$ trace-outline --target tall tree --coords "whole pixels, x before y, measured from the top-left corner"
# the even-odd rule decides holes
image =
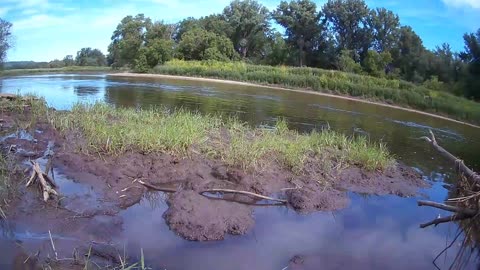
[[[323,25],[320,24],[320,20],[322,16],[322,13],[316,10],[316,4],[309,0],[293,0],[289,2],[282,1],[276,10],[274,11],[273,16],[277,23],[284,27],[286,30],[287,41],[290,46],[298,49],[299,58],[299,65],[303,66],[305,62],[305,55],[306,51],[310,50],[314,47],[314,43],[323,35]]]
[[[370,11],[368,22],[368,27],[370,27],[372,31],[373,37],[373,48],[378,52],[383,52],[390,51],[398,40],[400,31],[400,24],[399,17],[391,11],[384,8],[379,8]]]
[[[144,37],[147,30],[152,24],[151,20],[143,14],[139,14],[134,17],[132,16],[126,16],[118,25],[111,38],[112,41],[108,48],[109,54],[108,63],[116,67],[127,65],[132,65],[134,60],[137,56],[138,52],[144,41]]]
[[[216,60],[225,61],[232,60],[236,54],[232,43],[230,39],[222,35],[218,35],[200,28],[195,28],[182,35],[182,39],[178,45],[178,52],[180,57],[186,60]]]
[[[466,80],[465,96],[470,98],[470,97],[480,101],[480,29],[478,29],[476,33],[468,33],[464,35],[465,48],[465,52],[462,53],[461,56],[464,61],[468,63],[468,76]]]
[[[335,33],[335,39],[337,43],[338,50],[348,50],[353,51],[357,62],[361,61],[360,55],[366,53],[371,45],[373,37],[372,31],[368,26],[368,16],[370,11],[369,9],[363,0],[330,0],[323,6],[323,11],[327,23],[330,30]]]
[[[394,66],[400,70],[400,72],[405,79],[410,81],[421,82],[425,79],[424,74],[426,63],[424,55],[426,50],[420,37],[415,33],[411,27],[407,26],[403,26],[400,28],[399,39],[392,52]]]
[[[223,10],[223,17],[233,30],[230,37],[236,49],[241,55],[243,58],[260,53],[267,40],[267,34],[270,30],[269,17],[269,10],[255,0],[234,0]]]
[[[81,66],[105,66],[107,63],[105,55],[99,50],[98,49],[86,48],[82,48],[82,49],[78,51],[75,59],[76,65]]]
[[[12,24],[9,22],[0,18],[0,67],[3,66],[3,62],[5,61],[7,52],[11,47],[12,45],[11,40],[12,36],[11,31]]]

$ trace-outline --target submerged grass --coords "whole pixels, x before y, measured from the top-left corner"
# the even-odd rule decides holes
[[[363,75],[352,74],[338,71],[301,67],[279,67],[252,65],[241,62],[193,61],[172,60],[153,69],[152,73],[215,78],[282,86],[293,88],[300,88],[335,94],[366,98],[370,100],[386,102],[409,107],[429,112],[438,113],[474,123],[480,123],[480,107],[478,103],[444,92],[436,91],[405,81],[394,79],[380,78]]]
[[[382,170],[393,164],[394,160],[383,144],[371,143],[364,137],[353,138],[330,130],[316,131],[309,134],[301,134],[288,128],[285,121],[279,121],[273,129],[252,128],[235,119],[225,119],[219,116],[203,115],[183,110],[171,111],[163,109],[139,110],[124,108],[115,108],[105,104],[76,104],[70,112],[56,113],[50,117],[55,127],[62,131],[79,131],[87,142],[87,153],[98,153],[118,155],[130,150],[139,150],[145,152],[158,151],[181,155],[188,155],[195,151],[221,160],[230,165],[250,169],[259,167],[267,161],[275,161],[287,168],[300,173],[308,158],[320,161],[320,158],[362,167],[371,170]]]

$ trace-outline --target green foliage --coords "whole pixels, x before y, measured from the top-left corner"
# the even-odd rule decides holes
[[[352,51],[346,50],[342,50],[339,57],[338,62],[338,69],[345,72],[360,74],[362,73],[362,69],[361,65],[356,62],[355,61],[352,56]]]
[[[316,91],[360,97],[372,100],[388,102],[425,111],[443,114],[459,119],[476,123],[480,123],[480,106],[475,102],[464,99],[445,92],[439,92],[401,80],[364,76],[336,71],[310,68],[279,67],[252,65],[239,62],[192,61],[172,60],[161,66],[158,66],[152,71],[156,73],[188,76],[209,77],[274,85],[296,88],[310,89]]]
[[[63,65],[66,66],[66,67],[75,65],[75,60],[73,59],[73,55],[68,55],[64,57],[62,61],[63,61]]]
[[[12,44],[12,34],[11,32],[12,24],[9,22],[0,18],[0,69],[3,64],[5,60],[7,51],[11,48]]]
[[[233,0],[224,10],[222,14],[223,19],[230,27],[232,31],[228,36],[232,41],[236,51],[240,52],[242,58],[245,58],[261,54],[267,41],[267,34],[270,28],[269,17],[269,10],[255,0]]]
[[[182,38],[178,45],[178,56],[183,59],[188,60],[230,60],[235,59],[237,55],[234,49],[232,42],[227,37],[215,34],[215,33],[204,30],[200,28],[195,28],[182,35]]]
[[[445,86],[443,82],[439,81],[437,76],[432,76],[432,77],[424,82],[423,83],[422,85],[426,88],[438,91],[442,91],[445,90]]]
[[[320,21],[322,14],[316,10],[316,4],[309,0],[293,0],[290,2],[282,1],[276,10],[274,11],[272,15],[276,22],[285,28],[286,30],[287,41],[292,48],[297,48],[299,56],[299,66],[303,66],[305,63],[305,52],[311,50],[318,41],[321,36],[324,29],[320,23]]]
[[[149,71],[151,67],[150,66],[147,59],[146,52],[147,49],[143,49],[145,50],[140,50],[140,52],[138,56],[134,61],[134,71],[140,73],[145,73]]]
[[[383,77],[385,74],[386,67],[392,62],[392,58],[389,52],[385,52],[379,53],[375,51],[371,50],[369,50],[366,55],[362,63],[362,65],[364,69],[369,75],[377,77]]]
[[[99,50],[97,49],[86,48],[82,48],[81,50],[77,52],[77,55],[75,59],[75,62],[77,66],[106,66],[106,63],[107,64],[105,55]]]

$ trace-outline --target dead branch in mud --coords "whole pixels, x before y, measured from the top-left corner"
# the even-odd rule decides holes
[[[437,226],[438,224],[450,222],[455,221],[463,220],[474,217],[472,215],[464,214],[459,213],[461,214],[456,214],[445,217],[438,218],[426,223],[420,224],[420,228],[425,228],[430,226],[433,225]]]
[[[452,154],[439,145],[438,144],[434,135],[432,131],[430,129],[429,131],[431,135],[431,139],[425,136],[421,138],[425,140],[428,142],[439,152],[444,156],[455,163],[457,172],[461,173],[462,174],[469,179],[471,179],[476,185],[480,185],[480,175],[479,175],[465,165],[463,161]]]
[[[222,193],[239,194],[253,197],[258,199],[274,201],[279,203],[280,204],[287,204],[287,200],[278,199],[267,196],[262,195],[246,191],[233,190],[229,189],[208,189],[206,190],[200,191],[199,194],[208,198],[211,198],[209,197],[204,195],[204,193]],[[178,190],[171,188],[167,188],[157,187],[153,185],[147,183],[141,180],[138,180],[138,182],[148,188],[158,191],[166,192],[170,193],[174,193]]]
[[[49,200],[52,195],[54,195],[58,196],[58,194],[54,189],[56,186],[52,179],[47,174],[42,171],[37,161],[31,161],[32,167],[32,173],[27,183],[26,182],[26,187],[28,187],[35,183],[37,183],[43,194],[43,198],[45,202]]]
[[[427,223],[421,224],[419,228],[424,228],[432,225],[436,225],[453,221],[457,221],[475,217],[479,214],[478,207],[479,204],[477,203],[477,209],[463,208],[445,204],[428,201],[418,201],[418,206],[428,206],[444,210],[455,213],[454,215],[449,216],[435,219]],[[480,186],[480,176],[475,172],[465,165],[463,161],[452,154],[438,144],[435,137],[433,132],[429,130],[431,138],[425,136],[421,138],[423,139],[432,145],[434,149],[435,149],[455,164],[457,173],[469,180],[476,186]],[[470,196],[467,198],[472,199],[476,197],[474,197]],[[458,200],[452,199],[449,201],[456,201]]]
[[[425,201],[421,200],[423,201],[418,201],[418,206],[428,206],[444,210],[455,213],[461,214],[468,215],[471,217],[475,216],[477,213],[477,211],[472,209],[462,208],[444,204],[430,201]]]

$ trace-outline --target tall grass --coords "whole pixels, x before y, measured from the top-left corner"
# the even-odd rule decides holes
[[[476,123],[480,123],[480,107],[478,103],[444,92],[435,91],[409,82],[394,79],[380,78],[322,69],[302,67],[279,67],[252,65],[241,62],[193,61],[172,60],[153,69],[153,73],[189,76],[207,77],[259,83],[260,84],[276,85],[288,87],[309,89],[315,91],[358,97],[405,106],[425,111],[447,115],[461,120],[465,120]]]
[[[52,116],[51,120],[55,127],[64,132],[78,131],[86,141],[87,149],[82,149],[88,153],[97,153],[118,155],[131,150],[137,150],[145,152],[166,152],[178,155],[188,155],[194,152],[218,159],[232,166],[237,166],[247,169],[255,169],[273,161],[295,172],[301,172],[308,159],[320,162],[325,160],[359,166],[371,170],[382,170],[393,164],[393,159],[383,145],[368,142],[365,138],[351,138],[333,131],[325,131],[302,134],[288,128],[285,121],[279,121],[273,129],[252,128],[235,119],[224,119],[218,116],[202,115],[182,110],[170,111],[160,109],[140,110],[114,107],[99,103],[92,105],[78,104],[73,107],[71,112],[57,113]]]

